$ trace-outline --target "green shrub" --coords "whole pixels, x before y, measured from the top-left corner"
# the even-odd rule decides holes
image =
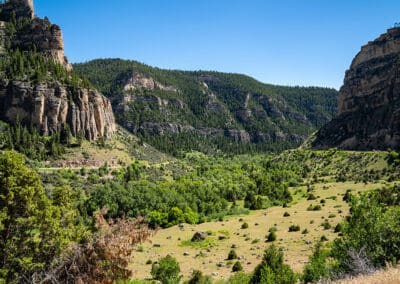
[[[243,268],[240,262],[238,261],[233,265],[232,270],[232,272],[238,272],[243,271]]]
[[[233,260],[238,258],[237,254],[235,250],[231,250],[228,255],[227,260]]]
[[[365,261],[370,261],[373,266],[377,267],[381,267],[395,259],[400,259],[400,209],[397,199],[400,193],[400,188],[395,187],[381,190],[364,194],[360,198],[351,197],[351,214],[343,224],[341,232],[342,237],[335,240],[332,249],[332,254],[339,263],[339,270],[351,273],[358,270],[355,262],[349,261],[349,255],[354,254],[364,254]]]
[[[320,239],[321,242],[325,242],[329,240],[328,239],[325,235],[322,235]]]
[[[206,276],[202,274],[202,272],[198,270],[194,270],[190,279],[186,282],[184,283],[189,284],[212,284],[212,279],[210,276]]]
[[[167,256],[161,259],[158,263],[154,263],[151,270],[151,274],[153,278],[153,279],[161,281],[164,284],[178,284],[182,276],[179,275],[180,271],[179,263],[176,260],[176,259],[169,255],[167,255]]]
[[[224,284],[246,284],[250,283],[251,275],[252,274],[247,274],[243,272],[238,272],[231,276]]]
[[[255,269],[252,277],[250,281],[251,284],[267,283],[282,284],[295,284],[297,281],[297,276],[288,265],[284,264],[284,256],[282,250],[273,245],[272,245],[266,249],[262,262]]]
[[[284,212],[283,217],[289,217],[291,215],[287,212]]]
[[[306,283],[317,283],[323,278],[327,278],[329,275],[329,266],[327,262],[327,259],[329,255],[329,251],[322,249],[322,244],[320,241],[316,246],[316,247],[313,253],[309,258],[309,262],[305,267],[303,271],[303,281]]]
[[[348,202],[350,202],[352,197],[351,191],[353,190],[348,189],[343,197],[343,201]]]
[[[309,232],[307,228],[303,230],[302,233],[303,234],[308,234]]]
[[[320,225],[325,229],[323,230],[327,230],[331,229],[331,225],[328,220],[326,220]]]
[[[307,200],[316,200],[317,198],[314,194],[310,193],[307,198]]]
[[[322,210],[322,209],[321,205],[314,205],[314,206],[310,204],[308,208],[307,207],[307,211],[318,211]]]
[[[69,244],[86,234],[77,224],[78,213],[74,201],[74,193],[66,187],[56,187],[51,189],[51,199],[47,196],[40,177],[36,172],[28,167],[23,156],[12,151],[0,152],[0,252],[0,282],[10,283],[17,279],[31,279],[32,274],[42,272],[49,268],[54,259],[59,257]]]
[[[277,228],[274,226],[275,227],[270,227],[268,231],[268,232],[272,233],[270,232],[277,232]]]
[[[248,229],[249,228],[249,224],[246,222],[242,224],[241,227],[243,229]]]
[[[289,228],[289,232],[295,232],[300,231],[300,226],[298,225],[291,225]]]
[[[274,232],[276,231],[272,231],[268,234],[267,239],[268,242],[272,242],[276,241],[277,237],[276,233]]]
[[[342,231],[343,225],[340,223],[339,223],[335,226],[334,231],[336,233],[340,233]]]

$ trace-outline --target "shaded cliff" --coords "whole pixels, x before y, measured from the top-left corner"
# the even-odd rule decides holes
[[[87,82],[74,73],[70,64],[64,54],[64,43],[60,27],[51,23],[48,19],[40,19],[34,15],[33,0],[11,0],[0,6],[0,47],[0,54],[2,62],[0,72],[0,119],[12,123],[18,120],[27,126],[34,126],[42,135],[49,135],[61,131],[68,125],[73,135],[81,135],[90,140],[95,140],[100,137],[110,138],[116,130],[114,117],[110,101],[97,91]]]
[[[340,91],[338,101],[338,116],[320,130],[312,144],[313,148],[324,149],[334,147],[353,150],[385,150],[389,148],[395,149],[399,148],[400,142],[400,28],[392,28],[373,41],[364,46],[354,59],[349,69],[346,73],[343,86]]]
[[[254,151],[264,151],[279,150],[297,146],[303,142],[306,137],[331,119],[336,111],[337,90],[312,87],[288,87],[265,84],[245,75],[203,71],[191,72],[154,68],[137,62],[117,59],[104,59],[74,65],[74,70],[80,74],[84,75],[112,101],[118,123],[141,137],[147,142],[162,150],[174,153],[193,149],[211,153],[217,150],[233,153],[246,153]]]

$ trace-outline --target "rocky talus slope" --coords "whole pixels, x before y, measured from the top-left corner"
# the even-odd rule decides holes
[[[110,138],[116,130],[114,115],[110,101],[100,93],[91,87],[73,86],[68,81],[72,74],[72,66],[64,54],[64,43],[60,27],[51,23],[48,19],[40,19],[34,15],[33,0],[11,0],[0,6],[0,47],[0,55],[6,63],[6,59],[17,52],[21,52],[23,57],[27,58],[33,54],[37,57],[41,56],[47,61],[51,61],[55,64],[59,64],[64,71],[68,80],[61,81],[50,74],[45,74],[44,79],[31,80],[25,73],[19,76],[12,76],[5,74],[0,74],[0,119],[12,123],[18,120],[28,126],[34,126],[42,135],[49,135],[62,130],[67,124],[73,135],[81,135],[90,140],[95,140],[100,137]],[[28,73],[26,65],[21,72]],[[32,69],[41,68],[33,65]]]
[[[340,91],[338,101],[338,116],[320,130],[312,144],[313,148],[324,149],[334,147],[352,150],[376,150],[397,149],[400,145],[400,28],[392,28],[373,41],[364,46],[354,59],[345,76],[344,84]]]

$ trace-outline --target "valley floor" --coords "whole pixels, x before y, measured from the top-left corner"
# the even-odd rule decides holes
[[[251,272],[260,262],[265,248],[270,244],[265,241],[270,227],[277,226],[277,237],[276,244],[285,249],[285,260],[295,270],[300,272],[306,263],[316,243],[324,236],[329,240],[333,240],[338,235],[334,232],[334,228],[348,213],[349,208],[347,203],[343,201],[343,196],[348,189],[360,192],[382,187],[381,183],[363,183],[346,182],[342,183],[321,183],[315,184],[315,192],[316,200],[306,200],[305,196],[307,191],[306,187],[291,188],[295,201],[288,208],[274,207],[264,210],[254,211],[250,215],[233,217],[220,222],[211,222],[198,225],[184,225],[183,229],[178,226],[158,231],[151,241],[139,246],[133,256],[131,267],[134,272],[134,279],[150,279],[151,264],[145,264],[150,260],[154,262],[169,254],[177,259],[181,267],[181,271],[185,278],[189,277],[194,269],[200,270],[207,275],[213,275],[213,279],[227,279],[231,274],[233,264],[237,260],[231,261],[226,260],[230,250],[234,247],[245,272]],[[201,243],[190,243],[193,233],[198,232],[208,232],[209,237]],[[300,232],[287,232],[290,225],[300,225]],[[306,209],[311,205],[322,205],[320,211],[310,211]],[[331,224],[331,229],[325,229],[320,224],[326,220]],[[250,225],[248,229],[240,228],[245,221]],[[284,217],[285,212],[289,213],[290,217]],[[303,233],[306,228],[309,233]]]

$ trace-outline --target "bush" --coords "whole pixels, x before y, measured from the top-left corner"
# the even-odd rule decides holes
[[[320,241],[316,246],[316,247],[312,255],[310,256],[308,264],[305,267],[303,271],[303,281],[306,283],[317,283],[323,278],[327,278],[329,275],[329,266],[327,262],[327,259],[330,253],[322,248],[322,244]]]
[[[251,284],[267,283],[282,284],[295,284],[297,281],[297,276],[288,265],[284,264],[284,256],[282,250],[273,245],[272,245],[266,249],[262,262],[255,269],[252,277],[250,281]]]
[[[167,255],[167,256],[163,258],[157,263],[153,264],[151,272],[152,277],[156,280],[160,281],[164,284],[178,284],[182,276],[179,275],[180,271],[179,263],[176,260],[176,259],[169,255]]]
[[[273,242],[276,241],[277,237],[276,233],[274,232],[276,231],[273,231],[269,233],[267,237],[267,241],[269,242]]]
[[[291,215],[287,212],[284,212],[283,218],[284,217],[289,217]]]
[[[331,229],[331,225],[328,220],[326,220],[320,225],[325,229],[323,230],[327,230]]]
[[[307,200],[316,200],[317,198],[314,194],[310,193],[307,198]]]
[[[243,271],[243,268],[240,262],[238,261],[233,265],[232,270],[232,272],[238,272]]]
[[[348,202],[350,202],[352,197],[351,191],[353,190],[348,189],[343,197],[343,201]]]
[[[277,228],[274,226],[275,227],[270,227],[268,231],[269,232],[277,232]]]
[[[302,233],[303,234],[308,234],[309,232],[307,228],[303,230]]]
[[[231,250],[228,255],[227,260],[233,260],[238,258],[237,254],[235,250]]]
[[[244,229],[248,229],[249,227],[249,226],[247,222],[246,222],[242,224],[241,228]]]
[[[334,231],[336,233],[340,233],[342,231],[343,225],[340,223],[339,223],[335,226]]]
[[[329,240],[328,239],[325,235],[322,235],[320,239],[321,242],[325,242]]]
[[[300,231],[300,226],[298,225],[291,225],[289,228],[289,232],[295,232]]]
[[[239,272],[234,274],[224,283],[227,284],[246,284],[250,283],[251,275],[243,272]]]
[[[351,214],[342,225],[342,237],[335,240],[332,250],[332,255],[338,260],[340,272],[356,274],[359,270],[360,263],[368,263],[369,260],[374,267],[383,267],[386,262],[392,262],[393,259],[400,259],[400,208],[397,202],[393,203],[400,192],[399,188],[393,187],[391,190],[386,189],[364,194],[359,198],[351,197]],[[387,199],[382,196],[389,196]],[[363,266],[368,267],[368,265]]]
[[[52,199],[47,196],[40,177],[35,171],[26,166],[24,157],[12,151],[5,151],[0,154],[0,268],[0,283],[3,281],[8,283],[16,279],[31,279],[32,275],[50,269],[50,265],[54,259],[59,257],[69,244],[85,233],[76,225],[78,213],[75,208],[73,192],[65,187],[51,189]]]
[[[197,270],[194,270],[190,279],[190,280],[184,283],[189,284],[212,284],[212,278],[209,276],[204,276],[201,271]]]
[[[322,210],[322,209],[321,205],[316,205],[314,206],[310,204],[308,208],[307,207],[307,211],[318,211]]]

